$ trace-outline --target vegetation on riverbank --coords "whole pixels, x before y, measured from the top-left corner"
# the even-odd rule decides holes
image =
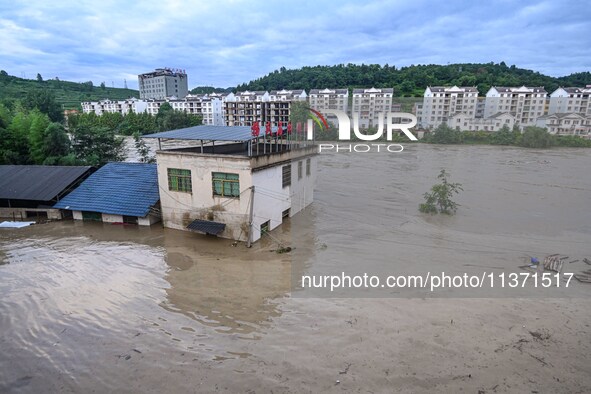
[[[546,129],[533,126],[525,127],[522,133],[517,126],[510,130],[507,126],[496,132],[472,131],[461,131],[453,129],[443,123],[435,129],[433,133],[430,133],[420,140],[424,143],[441,144],[481,144],[496,145],[519,146],[529,148],[572,147],[591,147],[591,140],[582,138],[577,136],[559,136],[548,133]]]

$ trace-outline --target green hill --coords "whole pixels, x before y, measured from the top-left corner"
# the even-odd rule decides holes
[[[477,86],[481,95],[485,94],[491,86],[544,86],[549,93],[561,86],[585,86],[591,84],[591,73],[587,71],[557,78],[544,75],[534,71],[507,65],[503,62],[496,64],[491,62],[484,64],[473,63],[442,65],[415,65],[399,68],[387,65],[343,64],[331,66],[315,66],[289,70],[284,67],[265,76],[237,86],[237,91],[252,90],[300,89],[345,88],[394,88],[395,96],[420,97],[427,86],[453,85],[464,86]]]
[[[3,69],[0,73],[0,102],[10,102],[24,99],[29,92],[37,90],[47,90],[53,93],[58,103],[65,109],[79,108],[82,101],[95,101],[106,98],[118,100],[125,99],[132,97],[139,97],[139,93],[137,90],[96,86],[93,86],[92,82],[78,83],[54,79],[43,81],[25,79],[8,75]]]

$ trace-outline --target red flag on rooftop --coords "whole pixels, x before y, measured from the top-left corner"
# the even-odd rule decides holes
[[[292,133],[292,125],[290,121],[287,126],[287,133],[290,134]]]
[[[271,125],[269,121],[267,121],[265,127],[265,133],[266,135],[270,135],[272,134]]]
[[[258,121],[255,121],[251,127],[252,134],[254,137],[258,137],[260,133],[260,127]]]
[[[282,123],[280,120],[278,123],[277,135],[280,136],[284,135],[283,134],[283,130]]]

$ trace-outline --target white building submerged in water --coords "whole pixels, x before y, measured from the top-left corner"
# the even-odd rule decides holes
[[[276,126],[267,136],[263,129],[258,136],[249,126],[197,126],[148,135],[144,138],[158,138],[160,147],[156,154],[158,169],[158,179],[163,226],[181,230],[190,230],[236,240],[251,242],[257,241],[264,233],[281,225],[285,219],[294,215],[313,202],[313,195],[316,178],[317,149],[313,142],[304,140],[306,136],[288,132],[283,126],[280,131]],[[183,147],[163,149],[161,143],[165,140],[184,140]]]

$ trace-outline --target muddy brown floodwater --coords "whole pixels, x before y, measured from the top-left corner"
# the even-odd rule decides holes
[[[591,257],[591,151],[566,148],[546,151],[493,147],[408,145],[402,154],[323,154],[319,161],[319,176],[314,205],[250,249],[228,241],[174,230],[75,222],[60,222],[0,231],[0,392],[206,392],[363,392],[578,393],[591,392],[591,285],[575,281],[558,289],[496,289],[483,292],[460,288],[431,293],[423,289],[347,289],[331,293],[325,289],[299,290],[296,281],[304,274],[333,275],[342,273],[388,275],[438,272],[479,274],[520,272],[526,259],[559,253],[570,257],[564,270],[578,273],[590,268],[582,260]],[[461,205],[455,217],[426,216],[417,211],[418,204],[443,166],[465,189],[456,199]],[[277,240],[296,248],[289,254],[276,254]]]

